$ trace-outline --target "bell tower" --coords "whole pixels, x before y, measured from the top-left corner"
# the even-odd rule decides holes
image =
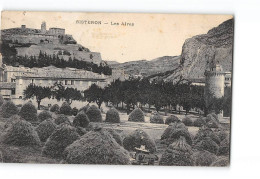
[[[44,20],[41,25],[41,33],[44,33],[45,35],[46,31],[46,22]]]

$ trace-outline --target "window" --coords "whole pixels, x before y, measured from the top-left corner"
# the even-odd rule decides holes
[[[65,85],[68,85],[68,81],[66,79],[65,81]]]
[[[34,79],[33,80],[32,78],[31,83],[34,84]]]
[[[74,85],[74,80],[71,80],[71,85]]]
[[[12,95],[15,95],[15,89],[12,89],[11,92]]]
[[[16,82],[16,79],[13,79],[12,77],[11,82]]]

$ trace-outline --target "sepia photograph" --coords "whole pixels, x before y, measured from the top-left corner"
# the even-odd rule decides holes
[[[119,13],[67,12],[21,11],[1,11],[0,65],[0,163],[63,164],[117,165],[181,166],[208,167],[229,167],[232,163],[231,156],[231,126],[233,62],[234,26],[234,15],[222,14]]]

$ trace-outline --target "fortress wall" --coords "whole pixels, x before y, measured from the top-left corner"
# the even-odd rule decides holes
[[[58,37],[52,36],[36,35],[33,34],[29,35],[16,35],[9,37],[10,41],[11,39],[13,43],[17,43],[16,42],[24,44],[28,43],[32,43],[39,44],[41,40],[48,40],[44,43],[49,43],[58,44],[59,42],[59,41]]]

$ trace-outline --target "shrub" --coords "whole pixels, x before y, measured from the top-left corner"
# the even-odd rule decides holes
[[[56,128],[57,127],[55,123],[48,119],[43,121],[37,126],[36,130],[40,139],[42,142],[46,142],[46,141],[49,137],[54,131]]]
[[[190,145],[192,145],[192,137],[189,132],[186,126],[181,122],[174,122],[176,123],[171,123],[165,130],[161,137],[161,141],[162,139],[167,145],[171,144],[176,141],[182,136],[186,139],[186,142]]]
[[[220,122],[218,120],[218,116],[214,113],[210,113],[212,114],[208,114],[206,117],[206,122],[208,122],[214,120],[218,122]]]
[[[135,151],[135,148],[140,148],[142,144],[148,150],[152,153],[154,153],[156,150],[156,146],[154,141],[147,133],[140,129],[137,129],[131,133],[124,138],[123,141],[123,145],[126,150],[131,151]]]
[[[21,117],[18,115],[14,115],[12,116],[8,119],[7,120],[4,126],[4,128],[5,130],[9,128],[15,123],[16,123],[16,122],[21,120]]]
[[[137,108],[133,110],[129,115],[128,121],[139,122],[144,122],[144,115],[141,109]]]
[[[182,122],[187,126],[193,126],[193,121],[188,117],[186,117],[182,119]]]
[[[69,115],[71,115],[72,110],[71,106],[66,102],[63,102],[62,106],[60,108],[60,114]]]
[[[37,115],[37,110],[35,106],[30,102],[25,103],[23,106],[22,106],[20,111],[19,114],[21,117],[27,121],[29,121],[34,122],[38,120]]]
[[[52,134],[47,140],[43,148],[42,153],[43,156],[48,156],[54,158],[58,158],[62,157],[62,154],[66,147],[71,144],[80,137],[75,128],[69,125],[65,124],[58,126],[54,132]]]
[[[210,137],[206,137],[203,139],[195,145],[195,149],[200,150],[206,150],[214,154],[217,154],[219,149],[219,147],[217,143],[213,141]]]
[[[164,123],[169,125],[170,123],[179,122],[180,122],[180,120],[177,116],[173,115],[172,115],[168,117],[167,117],[165,121],[166,122]]]
[[[195,135],[194,139],[194,143],[197,143],[204,139],[206,137],[210,137],[212,140],[218,144],[220,144],[220,140],[218,136],[214,133],[212,129],[208,128],[200,128],[196,135]]]
[[[116,130],[110,129],[104,129],[110,133],[110,134],[120,146],[123,146],[123,141],[120,134],[115,131]]]
[[[123,165],[130,164],[130,156],[128,152],[116,142],[110,134],[105,130],[100,129],[102,130],[96,131],[91,131],[86,134],[66,148],[64,152],[64,159],[66,163],[73,164],[106,164],[119,165],[117,164]]]
[[[9,127],[6,132],[3,136],[3,143],[18,146],[24,146],[28,145],[29,146],[40,145],[40,140],[37,133],[34,129],[32,125],[28,122],[24,120],[19,120]]]
[[[63,114],[62,114],[58,115],[58,116],[55,120],[55,122],[54,120],[55,124],[59,125],[63,123],[69,124],[70,125],[71,124],[68,117]]]
[[[150,123],[164,124],[163,118],[160,114],[156,113],[156,114],[150,117]]]
[[[216,161],[211,164],[211,166],[220,167],[224,167],[229,166],[229,158],[227,157],[220,156],[222,157],[219,157]]]
[[[180,137],[179,139],[170,145],[169,146],[165,151],[162,156],[159,162],[159,165],[172,166],[193,166],[194,160],[192,156],[193,152],[192,153],[192,148],[187,144],[185,139],[184,137]]]
[[[194,165],[197,166],[210,166],[217,158],[217,156],[216,155],[205,150],[206,151],[198,151],[193,154],[194,161]]]
[[[2,106],[5,101],[1,94],[0,95],[0,108]]]
[[[81,108],[80,108],[78,112],[84,112],[86,114],[89,107],[89,104],[86,105]]]
[[[230,140],[228,135],[225,140],[224,138],[223,142],[222,140],[219,147],[218,155],[229,155],[230,151]]]
[[[222,141],[227,138],[225,137],[228,137],[228,134],[225,130],[218,128],[220,129],[215,130],[214,133],[219,137],[220,141]]]
[[[57,104],[55,104],[51,106],[50,111],[56,113],[58,113],[60,109],[59,105]]]
[[[88,126],[90,121],[89,120],[86,114],[82,113],[81,113],[77,114],[78,115],[74,118],[73,122],[73,124],[75,127],[79,127],[86,128]]]
[[[52,119],[52,116],[50,112],[45,110],[41,112],[40,112],[38,116],[38,118],[41,122],[47,119]]]
[[[197,127],[203,127],[201,126],[206,125],[206,122],[204,118],[200,117],[200,118],[195,119],[193,123],[194,126]]]
[[[108,110],[106,114],[106,117],[105,122],[118,123],[120,123],[120,117],[118,111],[114,108],[112,108]]]
[[[86,113],[91,123],[92,122],[102,122],[102,118],[100,110],[94,105],[92,105],[87,111],[87,113]]]
[[[208,122],[207,122],[206,126],[207,124],[207,127],[212,128],[219,128],[219,124],[216,120],[212,120]]]
[[[82,136],[87,133],[87,130],[84,128],[80,127],[76,127],[76,130],[79,135]]]
[[[78,110],[75,106],[72,110],[72,115],[76,116],[78,114]]]
[[[16,105],[11,101],[5,101],[1,107],[1,113],[2,117],[7,118],[8,118],[19,113],[19,111]]]

